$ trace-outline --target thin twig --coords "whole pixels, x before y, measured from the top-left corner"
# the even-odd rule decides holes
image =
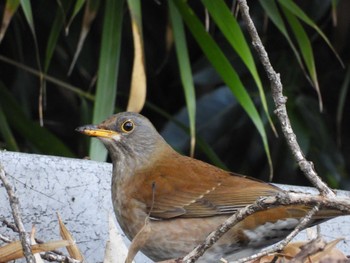
[[[315,205],[310,211],[309,210],[305,217],[302,218],[299,223],[289,235],[284,239],[280,242],[271,247],[253,255],[238,260],[233,262],[240,263],[256,260],[260,258],[269,254],[275,253],[275,252],[283,250],[288,243],[302,230],[305,228],[312,218],[313,215],[319,211],[319,205]]]
[[[270,81],[272,91],[272,95],[276,108],[275,112],[280,122],[283,133],[295,159],[300,168],[313,185],[319,190],[322,195],[334,196],[335,195],[331,189],[323,182],[317,174],[314,168],[313,163],[307,160],[306,159],[297,141],[296,136],[291,126],[285,105],[287,100],[283,95],[283,87],[281,82],[280,75],[276,73],[271,64],[267,53],[264,47],[253,22],[249,14],[249,8],[246,0],[238,0],[242,17],[246,24],[247,28],[252,40],[252,44],[255,48],[259,56],[261,62]]]
[[[74,263],[81,263],[81,261],[73,259],[73,258],[67,256],[61,255],[56,254],[51,252],[43,252],[45,253],[40,253],[40,256],[44,259],[51,262],[57,262]]]
[[[348,198],[315,196],[307,194],[282,192],[274,196],[265,197],[257,200],[252,204],[245,207],[239,210],[229,218],[213,232],[209,234],[204,242],[198,246],[183,258],[183,262],[190,263],[194,262],[203,255],[205,251],[209,249],[217,240],[235,225],[250,215],[263,210],[283,205],[303,205],[311,207],[318,206],[321,208],[325,208],[339,210],[339,215],[343,214],[350,214],[350,201]]]
[[[9,197],[9,200],[12,211],[12,214],[17,227],[19,231],[20,240],[22,245],[23,252],[26,259],[27,263],[36,263],[35,259],[31,250],[31,245],[30,238],[29,234],[25,231],[24,225],[21,218],[21,214],[20,210],[19,201],[13,190],[11,185],[6,176],[3,168],[0,163],[0,177]]]
[[[5,226],[13,231],[17,233],[19,233],[19,231],[17,227],[14,223],[8,221],[2,216],[1,218],[0,216],[0,220],[3,224]]]
[[[0,240],[6,243],[10,243],[14,241],[9,238],[10,237],[3,236],[5,235],[0,234]]]

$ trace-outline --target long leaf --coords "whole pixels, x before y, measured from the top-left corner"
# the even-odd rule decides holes
[[[49,68],[52,58],[58,39],[59,36],[61,32],[65,22],[65,11],[69,9],[71,2],[70,0],[66,1],[62,1],[62,6],[59,6],[56,10],[55,18],[51,28],[47,44],[45,53],[44,68],[44,72],[47,72]]]
[[[173,30],[175,45],[179,68],[182,85],[184,90],[186,103],[189,117],[190,132],[191,140],[191,148],[190,155],[194,157],[195,141],[195,136],[196,132],[195,127],[196,105],[196,99],[194,86],[193,82],[192,73],[186,40],[183,22],[180,15],[177,10],[172,1],[169,1],[169,10],[171,22]]]
[[[89,0],[86,5],[83,20],[80,34],[76,50],[71,64],[68,73],[69,76],[73,70],[73,69],[81,51],[86,38],[90,30],[91,23],[92,23],[95,18],[99,8],[100,2],[100,0]],[[66,30],[68,30],[67,27]]]
[[[333,26],[336,27],[337,25],[337,6],[339,2],[339,0],[332,0],[331,5],[332,3],[332,16]]]
[[[39,115],[40,125],[43,126],[43,108],[45,107],[46,91],[46,85],[45,81],[43,77],[42,68],[41,64],[40,57],[39,47],[36,35],[34,22],[32,13],[31,2],[28,0],[20,0],[21,2],[21,6],[25,16],[28,24],[31,30],[33,36],[35,48],[35,53],[36,61],[38,68],[40,72],[39,78],[40,82],[39,101],[38,109]]]
[[[130,92],[129,99],[127,107],[127,111],[137,112],[141,111],[145,103],[146,97],[146,90],[147,88],[146,83],[145,64],[144,47],[143,42],[142,25],[141,8],[141,4],[140,0],[129,0],[127,1],[130,12],[133,36],[134,52],[134,58],[132,74]]]
[[[206,31],[203,25],[193,11],[184,0],[172,0],[175,4],[192,34],[212,65],[230,89],[250,118],[256,127],[262,139],[264,147],[268,160],[272,177],[272,163],[266,135],[262,121],[252,101],[239,78],[237,73],[228,60],[225,55],[212,38]]]
[[[298,20],[289,10],[282,7],[282,9],[293,32],[297,41],[299,47],[301,51],[302,56],[310,75],[312,83],[316,91],[318,96],[320,112],[323,110],[323,105],[321,93],[318,81],[316,67],[313,52],[312,46],[308,36],[302,26]]]
[[[345,104],[349,88],[350,82],[350,67],[349,65],[345,75],[345,78],[341,87],[339,94],[338,102],[336,119],[337,131],[338,138],[337,138],[339,146],[341,142],[341,126],[343,117],[344,109]]]
[[[63,222],[58,212],[57,211],[57,216],[59,225],[60,235],[63,240],[66,240],[70,242],[72,244],[66,247],[66,248],[70,256],[71,257],[82,262],[84,262],[84,257],[80,250],[78,246],[75,242],[75,240],[72,234]]]
[[[103,26],[101,48],[99,61],[98,76],[96,92],[96,98],[93,113],[93,123],[98,123],[113,113],[117,88],[117,78],[118,74],[121,39],[123,8],[124,1],[118,0],[107,0],[105,3],[105,10]],[[92,140],[90,146],[90,156],[92,159],[101,161],[106,160],[107,152],[103,146],[96,140]]]
[[[0,31],[0,44],[6,32],[11,20],[13,16],[17,10],[20,2],[20,0],[7,0],[6,3],[2,20]]]
[[[277,6],[275,1],[273,0],[260,0],[259,3],[261,4],[265,11],[268,16],[274,24],[283,35],[286,39],[292,50],[300,66],[306,77],[310,80],[308,76],[302,61],[302,59],[298,51],[290,37],[286,27],[283,19]]]
[[[28,24],[31,30],[33,35],[35,35],[35,29],[33,17],[32,12],[31,4],[29,0],[20,0],[22,9],[26,18]]]
[[[303,11],[294,1],[290,0],[278,0],[280,4],[290,11],[293,14],[311,27],[315,29],[317,33],[321,36],[326,43],[333,52],[342,66],[343,67],[345,66],[344,65],[341,59],[329,40],[319,27],[317,26],[315,22],[306,15]]]
[[[276,133],[276,130],[273,124],[269,113],[264,90],[258,73],[256,67],[253,57],[247,42],[239,25],[237,21],[225,3],[221,0],[211,1],[213,0],[201,0],[209,12],[215,22],[225,37],[242,60],[250,72],[258,88],[263,108],[268,118],[270,124],[274,132]]]

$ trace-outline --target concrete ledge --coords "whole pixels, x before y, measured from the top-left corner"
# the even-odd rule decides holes
[[[13,185],[20,200],[26,229],[29,230],[34,222],[37,229],[37,237],[46,241],[59,239],[58,226],[56,212],[59,212],[68,229],[72,232],[77,242],[88,262],[103,262],[104,250],[108,236],[108,212],[113,211],[111,202],[110,185],[112,167],[111,164],[85,160],[30,154],[0,151],[0,161]],[[350,254],[350,216],[337,218],[321,224],[322,235],[329,240],[341,237],[345,238],[338,246],[345,254]],[[4,188],[0,186],[0,216],[12,221],[7,195]],[[286,189],[297,191],[317,193],[313,188],[289,186],[280,186]],[[0,226],[0,233],[6,235],[17,238],[16,234],[10,232],[5,226]],[[138,255],[135,262],[150,262],[144,255]],[[340,195],[350,197],[350,192],[338,191]],[[299,239],[305,238],[305,234],[299,235]]]

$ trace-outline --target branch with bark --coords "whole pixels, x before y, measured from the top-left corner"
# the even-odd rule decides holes
[[[22,246],[22,247],[27,263],[35,263],[36,261],[33,254],[31,250],[31,243],[29,234],[25,231],[24,225],[22,221],[21,212],[19,202],[19,200],[14,191],[10,183],[5,174],[4,168],[3,168],[1,164],[0,165],[0,178],[6,190],[8,195],[13,217],[17,228]]]
[[[318,209],[326,209],[324,208],[339,210],[339,215],[344,214],[350,214],[350,201],[348,198],[338,197],[334,196],[334,197],[315,196],[308,194],[284,192],[274,196],[260,198],[254,203],[239,210],[229,218],[215,231],[208,235],[204,243],[198,246],[181,260],[185,263],[190,263],[194,262],[202,256],[206,250],[210,248],[222,236],[235,225],[256,212],[283,205],[298,205],[302,204],[308,206],[313,207],[305,217],[301,219],[299,224],[293,232],[283,241],[272,247],[267,253],[275,252],[280,250],[297,234],[305,227],[312,217],[313,214],[317,212]],[[265,253],[261,254],[255,255],[238,262],[244,262],[265,255]]]
[[[265,71],[270,82],[273,100],[276,108],[275,111],[281,125],[282,130],[287,143],[295,159],[301,170],[314,186],[319,190],[322,195],[334,196],[334,192],[322,181],[315,171],[313,163],[307,160],[306,159],[297,141],[297,139],[290,122],[286,107],[287,98],[283,94],[283,87],[280,76],[274,69],[272,66],[267,53],[258,34],[257,30],[249,14],[249,7],[246,0],[238,0],[238,2],[241,14],[246,26],[252,40],[252,44],[256,50]]]
[[[242,18],[245,23],[255,49],[257,53],[270,82],[273,100],[276,108],[274,112],[277,116],[289,148],[301,170],[310,181],[319,191],[322,196],[306,196],[302,194],[296,194],[292,193],[286,194],[283,198],[280,196],[265,198],[261,200],[257,200],[254,204],[248,206],[238,211],[228,219],[215,231],[208,235],[204,243],[198,246],[181,260],[187,263],[194,262],[224,234],[233,226],[253,213],[269,208],[280,205],[302,204],[314,206],[305,217],[301,219],[299,225],[281,242],[275,245],[270,249],[252,256],[240,260],[239,262],[245,262],[282,249],[290,242],[292,238],[302,230],[310,221],[313,215],[318,209],[324,207],[333,208],[345,214],[349,214],[349,199],[337,198],[335,194],[321,179],[316,172],[313,163],[306,159],[298,143],[289,119],[286,107],[287,98],[283,94],[283,87],[280,76],[273,68],[266,51],[259,36],[256,28],[249,13],[249,7],[246,0],[238,0],[238,4]]]

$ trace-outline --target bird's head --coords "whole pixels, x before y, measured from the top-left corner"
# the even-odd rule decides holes
[[[156,151],[162,149],[167,145],[164,140],[157,131],[149,120],[145,117],[139,114],[130,112],[123,112],[114,115],[97,125],[88,125],[77,128],[77,131],[92,137],[96,137],[102,141],[109,153],[114,164],[126,166],[125,168],[144,166],[151,161],[152,157]]]

